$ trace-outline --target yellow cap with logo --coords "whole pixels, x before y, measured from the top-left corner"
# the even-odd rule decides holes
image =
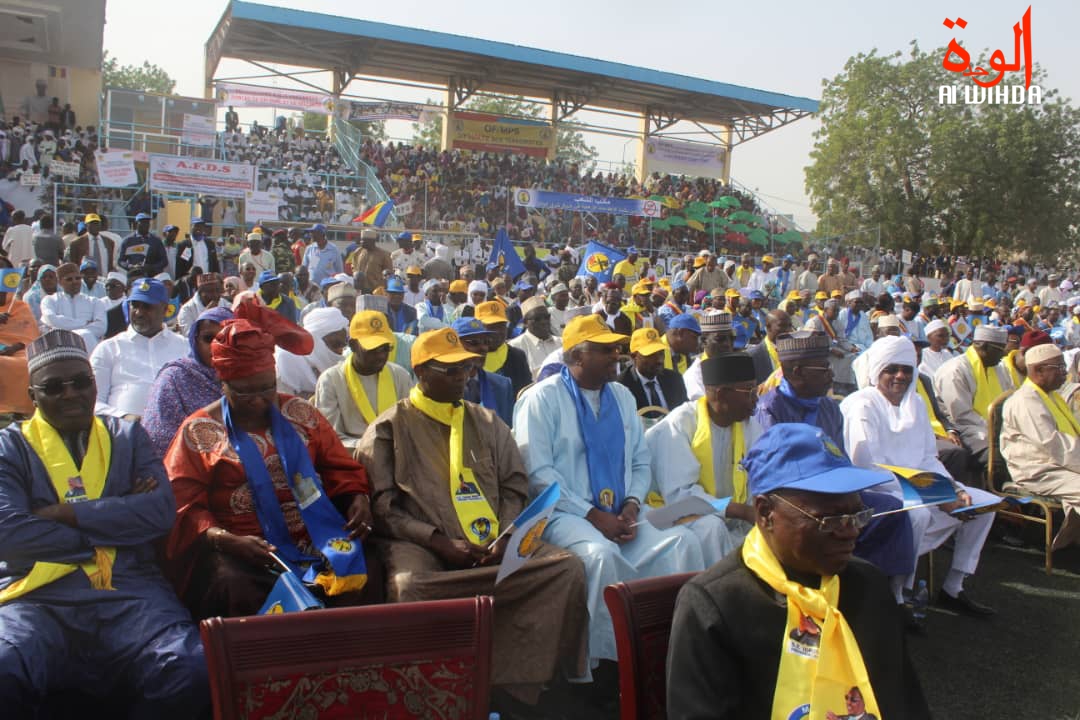
[[[388,344],[393,345],[395,340],[389,323],[386,317],[381,311],[367,310],[355,314],[350,323],[349,330],[350,338],[355,339],[364,350],[373,350]]]
[[[501,302],[497,300],[493,300],[478,304],[475,309],[475,317],[486,325],[489,325],[508,322],[506,312],[506,306]]]
[[[630,348],[630,352],[646,356],[650,356],[656,353],[663,351],[666,347],[659,332],[654,328],[642,328],[635,331],[631,337]]]
[[[628,340],[627,336],[613,331],[598,315],[582,315],[572,319],[563,330],[562,339],[564,351],[568,351],[572,348],[584,342],[591,342],[599,344],[607,344],[624,343]]]
[[[437,361],[450,364],[481,357],[480,355],[468,351],[464,348],[455,332],[448,327],[422,333],[416,340],[411,349],[411,361],[414,368],[431,361]]]

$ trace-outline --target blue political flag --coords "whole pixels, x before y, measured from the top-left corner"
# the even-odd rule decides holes
[[[526,267],[511,242],[505,229],[499,229],[497,233],[487,265],[488,269],[502,267],[501,272],[507,273],[514,279],[526,272]]]
[[[12,292],[18,289],[22,279],[23,272],[23,268],[5,268],[0,270],[0,292]]]
[[[946,476],[938,473],[916,469],[879,464],[879,467],[892,472],[901,485],[903,497],[904,510],[947,503],[956,501],[957,495],[951,480]]]
[[[596,278],[598,285],[611,281],[612,276],[615,265],[627,257],[625,253],[594,241],[590,241],[585,248],[577,276],[592,276]]]
[[[560,497],[560,488],[558,483],[553,483],[542,492],[524,509],[503,534],[511,533],[496,579],[496,584],[522,566],[539,546],[541,537]]]
[[[320,609],[325,606],[315,597],[292,571],[286,571],[281,573],[271,590],[264,604],[257,613],[261,615],[278,614],[316,609]]]

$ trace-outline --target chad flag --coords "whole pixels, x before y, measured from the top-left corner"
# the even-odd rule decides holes
[[[391,215],[394,205],[394,200],[388,200],[376,204],[353,219],[354,222],[377,227],[383,227]]]

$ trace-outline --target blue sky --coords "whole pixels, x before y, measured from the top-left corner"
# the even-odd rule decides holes
[[[971,49],[1002,48],[1011,59],[1012,27],[1028,7],[1023,1],[1002,0],[981,4],[965,0],[944,3],[915,0],[897,3],[836,1],[811,3],[786,0],[740,3],[611,1],[551,0],[541,3],[455,3],[427,0],[363,3],[334,0],[266,0],[271,4],[479,37],[625,63],[800,96],[819,98],[823,80],[839,73],[850,56],[876,48],[883,53],[906,49],[912,39],[927,49],[945,45],[954,36]],[[177,81],[178,94],[202,96],[204,43],[226,7],[224,0],[189,0],[174,6],[140,0],[108,0],[104,47],[123,64],[149,61],[165,68]],[[809,118],[734,148],[731,175],[742,184],[759,191],[775,210],[793,214],[807,228],[815,223],[805,194],[803,169],[809,161],[816,121]],[[1080,26],[1080,3],[1059,0],[1032,4],[1033,59],[1048,72],[1048,84],[1080,102],[1080,45],[1075,40],[1075,29]],[[604,159],[615,163],[634,154],[634,145],[617,138],[590,136]],[[384,86],[372,91],[354,84],[348,92],[422,100],[425,93],[395,93]],[[942,20],[959,16],[968,21],[967,29],[954,31],[944,28]],[[226,60],[218,75],[245,74],[244,66]],[[391,128],[391,135],[409,137],[408,126]]]

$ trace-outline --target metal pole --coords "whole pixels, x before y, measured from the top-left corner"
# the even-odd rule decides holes
[[[429,179],[425,178],[424,206],[424,228],[426,232],[428,229],[428,197]]]
[[[59,182],[54,182],[53,185],[54,192],[53,193],[53,201],[52,214],[54,225],[57,221],[58,215],[58,194]]]

